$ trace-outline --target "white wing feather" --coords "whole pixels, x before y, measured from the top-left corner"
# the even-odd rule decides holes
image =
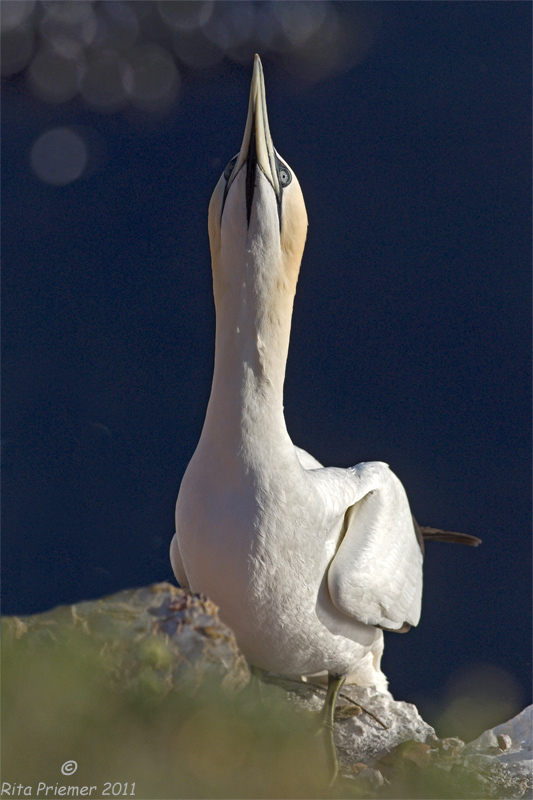
[[[352,474],[357,487],[370,478],[374,488],[347,509],[344,537],[329,567],[327,582],[332,601],[336,608],[366,624],[399,630],[405,622],[416,626],[420,617],[422,585],[422,555],[414,529],[411,513],[405,491],[400,481],[385,464],[378,462],[367,462],[346,471]]]

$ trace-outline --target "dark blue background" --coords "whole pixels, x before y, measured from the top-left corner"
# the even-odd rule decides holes
[[[383,3],[384,34],[362,65],[312,86],[296,82],[274,61],[264,58],[271,127],[276,147],[297,173],[306,201],[310,225],[295,306],[285,397],[286,415],[292,439],[325,463],[343,466],[374,459],[387,461],[402,480],[419,523],[469,532],[484,539],[479,550],[438,544],[427,546],[423,616],[419,628],[405,637],[388,636],[384,664],[394,694],[401,699],[439,698],[452,674],[471,664],[492,663],[514,676],[525,702],[529,699],[530,661],[530,324],[530,3]],[[3,101],[3,433],[4,457],[3,614],[24,614],[172,577],[167,552],[173,529],[173,508],[182,475],[199,436],[210,387],[214,324],[206,219],[208,199],[222,169],[241,144],[251,71],[226,62],[212,72],[187,75],[180,99],[169,116],[153,120],[131,111],[106,117],[78,102],[53,107],[31,100],[15,79],[7,84]],[[82,126],[94,154],[87,174],[64,188],[41,183],[30,171],[29,150],[40,133],[56,125]]]

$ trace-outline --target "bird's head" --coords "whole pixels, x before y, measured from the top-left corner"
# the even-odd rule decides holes
[[[260,58],[256,54],[254,65],[246,127],[240,151],[227,165],[219,180],[211,198],[209,209],[209,232],[215,287],[215,297],[239,282],[250,280],[268,294],[270,290],[283,289],[293,297],[307,233],[307,216],[302,193],[294,172],[278,154],[273,145],[268,123],[263,72]]]

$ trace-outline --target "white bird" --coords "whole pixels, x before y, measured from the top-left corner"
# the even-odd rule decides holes
[[[422,584],[422,538],[414,523],[402,483],[384,462],[366,462],[347,469],[325,467],[291,441],[284,418],[283,389],[294,296],[307,230],[307,216],[300,186],[293,171],[274,148],[268,126],[262,65],[256,54],[245,130],[240,152],[227,165],[213,193],[209,208],[209,229],[216,313],[215,365],[211,393],[199,443],[183,477],[176,508],[176,531],[171,544],[171,562],[178,582],[190,591],[206,593],[219,606],[222,619],[233,629],[241,649],[252,666],[289,676],[329,675],[329,687],[323,721],[332,728],[334,703],[343,680],[387,691],[387,680],[380,667],[384,629],[402,632],[420,621]],[[438,531],[432,538],[454,538]]]

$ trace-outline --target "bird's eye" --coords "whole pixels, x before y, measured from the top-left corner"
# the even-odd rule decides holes
[[[236,162],[238,155],[237,153],[230,161],[227,165],[224,171],[224,178],[229,181],[229,177],[230,177]]]
[[[286,167],[280,166],[278,171],[278,175],[280,184],[284,187],[288,185],[292,181],[292,176],[290,172]]]

